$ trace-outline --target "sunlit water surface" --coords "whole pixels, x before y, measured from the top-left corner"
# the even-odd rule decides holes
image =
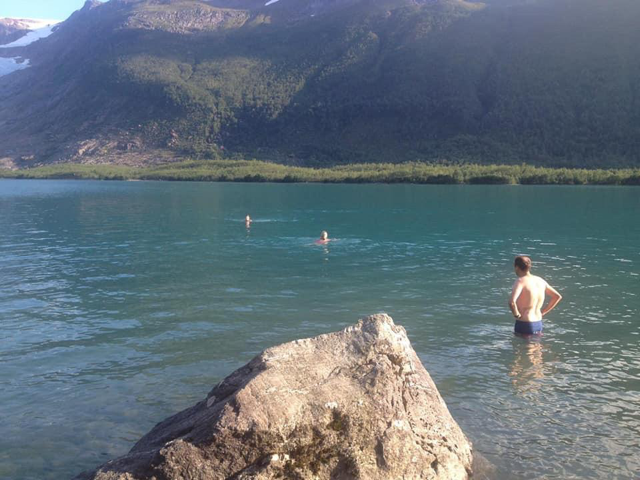
[[[367,314],[386,311],[404,328],[459,424],[495,470],[488,473],[494,479],[636,479],[640,470],[640,188],[229,184],[42,181],[0,181],[0,479],[65,479],[123,453],[157,422],[203,398],[214,384],[269,345],[340,329]],[[549,316],[541,342],[527,342],[514,337],[506,301],[513,280],[512,259],[519,252],[532,256],[535,270],[565,295],[560,307]],[[323,228],[336,240],[325,247],[312,244]],[[247,212],[256,219],[249,232],[242,221]]]

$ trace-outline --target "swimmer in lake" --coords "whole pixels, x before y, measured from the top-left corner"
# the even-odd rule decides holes
[[[246,215],[245,220],[245,224],[246,228],[250,228],[252,221],[251,217],[248,215]]]
[[[541,334],[543,329],[542,318],[548,313],[555,308],[563,297],[542,278],[531,274],[531,258],[524,256],[515,257],[514,268],[518,278],[514,283],[509,303],[510,308],[516,320],[514,332],[519,335],[532,335]],[[543,308],[545,300],[545,294],[551,297],[549,303]]]
[[[318,244],[326,244],[330,242],[327,231],[322,231],[320,237],[316,242]]]

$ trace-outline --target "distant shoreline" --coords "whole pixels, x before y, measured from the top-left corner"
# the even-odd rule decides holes
[[[525,185],[631,185],[640,186],[640,168],[614,169],[584,169],[536,167],[528,165],[446,165],[423,163],[381,164],[355,164],[322,168],[296,167],[254,160],[200,160],[146,167],[133,167],[110,165],[61,164],[20,170],[0,169],[0,178],[27,179],[83,179],[106,180],[144,180],[240,182],[315,183],[343,183],[458,184]]]

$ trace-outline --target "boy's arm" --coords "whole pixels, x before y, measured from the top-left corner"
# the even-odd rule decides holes
[[[544,308],[541,313],[543,317],[549,312],[554,309],[561,300],[562,299],[562,295],[552,287],[546,283],[545,293],[551,297],[550,301],[545,308]]]
[[[522,291],[522,284],[518,279],[514,284],[510,298],[509,306],[515,318],[520,318],[521,316],[517,306],[516,302],[520,295]]]

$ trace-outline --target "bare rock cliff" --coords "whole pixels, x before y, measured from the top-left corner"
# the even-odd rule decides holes
[[[126,456],[107,463],[94,472],[82,474],[77,479],[112,480],[191,479],[195,480],[338,479],[392,480],[405,479],[461,480],[470,477],[472,446],[450,414],[434,383],[411,346],[404,329],[396,325],[389,316],[381,314],[365,318],[343,331],[288,343],[268,349],[217,385],[203,401],[161,422],[139,441]]]

